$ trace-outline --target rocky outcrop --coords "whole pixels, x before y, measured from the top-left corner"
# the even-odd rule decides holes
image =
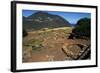
[[[89,53],[90,51],[90,46],[85,45],[81,44],[68,44],[66,45],[67,44],[63,45],[62,50],[67,56],[75,60],[80,59],[85,59],[86,56],[88,58],[90,56],[87,56],[91,54]]]

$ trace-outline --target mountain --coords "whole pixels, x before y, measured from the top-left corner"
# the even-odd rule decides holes
[[[29,30],[27,31],[34,30],[38,30],[44,28],[52,28],[65,27],[69,27],[70,25],[70,23],[66,20],[60,16],[51,14],[46,12],[38,11],[40,12],[37,12],[27,17],[24,17],[23,15],[23,25],[24,29]]]

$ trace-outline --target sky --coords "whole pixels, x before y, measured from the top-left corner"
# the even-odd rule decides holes
[[[84,18],[91,18],[91,13],[84,13],[80,12],[82,13],[76,12],[60,12],[56,11],[58,12],[52,11],[44,11],[50,14],[57,15],[61,16],[62,17],[68,21],[68,22],[72,24],[76,24],[79,19]],[[33,10],[22,10],[22,15],[26,17],[27,17],[39,11]]]

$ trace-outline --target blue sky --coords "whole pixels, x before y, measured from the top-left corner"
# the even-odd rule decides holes
[[[91,18],[91,13],[84,13],[80,12],[82,13],[76,12],[62,12],[48,11],[44,11],[54,15],[58,15],[62,17],[72,24],[76,24],[79,19],[84,18]],[[33,10],[22,10],[22,15],[26,17],[27,17],[39,11]]]

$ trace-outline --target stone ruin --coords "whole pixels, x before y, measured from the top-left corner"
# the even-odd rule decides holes
[[[76,44],[70,44],[68,45],[63,45],[62,50],[66,55],[66,56],[70,57],[70,59],[74,60],[78,60],[81,59],[79,60],[84,59],[90,58],[90,45]]]

